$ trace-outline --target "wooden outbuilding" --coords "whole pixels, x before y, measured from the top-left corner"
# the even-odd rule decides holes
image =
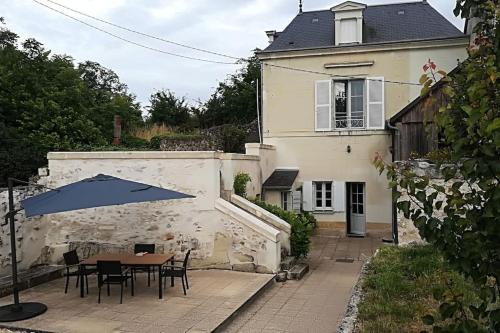
[[[434,115],[439,111],[440,107],[446,104],[449,98],[443,90],[447,83],[446,81],[440,80],[432,86],[430,90],[427,94],[418,97],[389,119],[389,127],[393,133],[393,156],[395,161],[407,160],[412,157],[424,157],[430,152],[438,149],[439,143],[439,134],[433,122]]]

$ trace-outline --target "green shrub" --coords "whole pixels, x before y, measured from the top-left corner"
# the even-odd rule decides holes
[[[245,149],[246,134],[245,130],[242,129],[236,125],[229,124],[224,126],[222,131],[223,147],[223,151],[229,153],[244,153]]]
[[[138,137],[134,137],[129,135],[124,135],[122,138],[121,143],[124,147],[131,148],[143,149],[147,149],[151,146],[150,145],[149,141],[146,140]]]
[[[307,213],[301,214],[297,214],[291,211],[286,211],[275,205],[269,204],[256,199],[252,201],[262,208],[282,219],[290,224],[291,228],[290,242],[291,250],[291,255],[297,258],[305,257],[309,254],[311,240],[310,239],[311,234],[316,225],[316,220],[312,214]]]
[[[235,177],[234,180],[233,188],[235,194],[240,196],[242,197],[246,197],[247,193],[246,192],[246,187],[247,183],[251,181],[251,177],[246,173],[239,172]]]
[[[307,219],[309,225],[311,225],[314,230],[317,226],[317,221],[313,214],[312,214],[309,212],[303,212],[299,215],[305,216],[303,217]]]

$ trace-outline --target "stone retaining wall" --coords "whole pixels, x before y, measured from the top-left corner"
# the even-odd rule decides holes
[[[444,178],[436,165],[426,160],[414,160],[410,161],[398,162],[398,168],[409,168],[419,176],[427,176],[430,180],[428,188],[434,184],[448,188],[452,186],[452,181],[445,182]],[[397,220],[398,218],[398,236],[400,245],[415,244],[421,244],[426,242],[420,237],[418,230],[410,219],[405,218],[402,212],[398,211]],[[434,216],[439,218],[444,217],[444,206],[442,209],[434,212]],[[408,200],[408,195],[403,191],[402,195],[399,199],[399,201],[403,201]],[[443,200],[443,196],[438,196],[438,200]],[[427,190],[429,194],[433,191]],[[415,207],[413,203],[411,207]]]
[[[160,141],[158,148],[163,151],[221,151],[233,153],[244,153],[245,149],[244,144],[250,142],[259,142],[258,129],[258,124],[256,120],[248,124],[242,125],[223,125],[201,130],[199,135],[180,137],[163,137]],[[238,134],[242,134],[242,137],[234,137],[229,130],[237,130]]]
[[[25,270],[34,265],[41,264],[44,260],[42,253],[45,245],[45,234],[47,229],[42,217],[36,217],[27,219],[24,215],[23,210],[16,215],[17,257],[18,266],[19,270]],[[10,236],[10,228],[8,224],[4,225],[5,222],[4,217],[8,210],[8,192],[7,188],[0,188],[0,225],[0,263],[0,276],[10,274],[11,255]],[[27,197],[33,196],[41,191],[39,188],[28,186],[14,187],[14,201],[16,209],[20,207],[20,201]]]
[[[259,158],[255,156],[209,152],[147,152],[95,152],[49,153],[48,176],[41,178],[39,182],[53,188],[94,176],[101,173],[170,189],[193,195],[196,198],[104,207],[54,214],[26,220],[19,214],[18,229],[19,269],[23,270],[38,264],[57,264],[62,262],[62,253],[76,248],[82,258],[101,252],[131,252],[134,243],[156,243],[158,253],[173,252],[181,259],[188,249],[192,250],[191,268],[218,268],[264,272],[276,272],[280,262],[280,243],[277,237],[262,233],[262,226],[253,218],[239,214],[229,214],[215,207],[222,191],[231,191],[234,175],[241,170],[250,173],[253,181],[247,187],[252,196],[260,192]],[[6,225],[0,238],[0,274],[8,274],[10,269],[8,230]],[[31,189],[18,189],[15,201],[34,194]],[[6,210],[6,192],[0,192],[2,203],[1,209]]]

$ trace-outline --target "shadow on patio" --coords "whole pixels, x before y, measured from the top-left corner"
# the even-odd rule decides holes
[[[11,326],[53,332],[142,332],[209,332],[215,329],[255,294],[272,280],[273,275],[217,270],[196,270],[188,272],[190,285],[187,296],[183,295],[179,279],[173,288],[167,284],[163,299],[158,299],[157,281],[152,281],[151,287],[147,287],[147,275],[138,273],[134,297],[130,296],[130,290],[125,287],[123,304],[119,304],[119,286],[111,286],[111,296],[107,296],[104,287],[101,304],[97,304],[97,280],[95,276],[89,277],[90,293],[84,298],[79,298],[79,288],[74,288],[75,278],[71,282],[68,294],[64,294],[64,279],[58,279],[21,292],[22,301],[34,301],[46,303],[48,311],[42,315],[31,319],[10,324]],[[11,303],[11,295],[0,299],[1,304]]]

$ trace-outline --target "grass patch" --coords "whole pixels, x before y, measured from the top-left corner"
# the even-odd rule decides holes
[[[439,254],[430,246],[417,246],[415,247],[383,247],[371,263],[363,283],[363,298],[359,305],[358,325],[357,332],[419,332],[430,327],[424,325],[421,318],[428,314],[436,315],[438,312],[439,302],[433,298],[433,293],[450,288],[457,294],[463,294],[465,302],[472,304],[477,303],[478,299],[472,284],[464,279],[460,274],[450,268]]]
[[[144,140],[149,141],[154,137],[159,136],[163,136],[171,134],[176,132],[172,127],[162,124],[163,125],[153,124],[147,124],[143,126],[133,129],[130,134],[133,137],[139,138]]]

